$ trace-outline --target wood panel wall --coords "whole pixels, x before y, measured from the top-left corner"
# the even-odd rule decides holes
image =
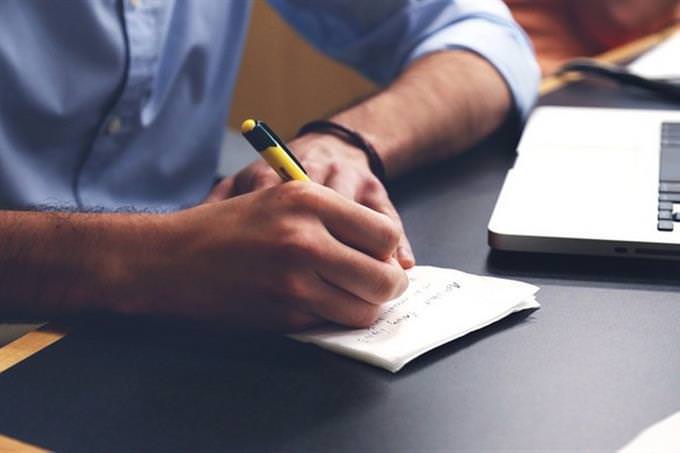
[[[237,82],[229,123],[236,130],[244,118],[255,117],[266,121],[285,138],[290,138],[304,122],[323,116],[369,94],[375,88],[372,84],[354,71],[329,59],[310,46],[301,38],[262,0],[248,0],[254,2],[253,14],[247,39],[244,56]]]

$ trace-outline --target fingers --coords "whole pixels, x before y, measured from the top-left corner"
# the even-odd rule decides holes
[[[318,275],[313,275],[305,280],[305,287],[301,290],[300,309],[305,312],[332,322],[351,327],[359,328],[368,327],[375,322],[380,312],[380,306],[366,301],[326,281]]]
[[[389,198],[387,192],[380,182],[373,178],[367,179],[357,173],[351,172],[341,173],[337,171],[330,171],[328,177],[324,184],[329,187],[335,190],[347,199],[354,200],[363,205],[386,215],[396,223],[400,236],[395,256],[404,269],[412,268],[415,264],[415,258],[409,241],[405,233],[400,217]]]
[[[392,258],[383,261],[372,258],[350,247],[331,239],[326,247],[326,254],[314,267],[318,275],[327,282],[367,302],[374,304],[380,304],[399,296],[405,291],[408,285],[408,277],[399,264]]]
[[[372,190],[358,196],[358,202],[370,208],[387,215],[397,226],[400,234],[399,241],[396,252],[396,258],[404,269],[408,269],[414,266],[416,262],[413,251],[404,229],[403,224],[399,215],[386,192],[382,186],[380,190]]]
[[[362,184],[363,178],[359,173],[354,171],[342,172],[337,168],[331,168],[328,172],[326,178],[323,183],[326,186],[334,190],[344,197],[350,200],[356,200],[356,196]]]
[[[379,260],[387,260],[396,250],[400,236],[400,231],[397,225],[385,215],[329,191],[326,197],[327,203],[319,203],[317,207],[320,218],[330,233],[339,241],[363,252]]]
[[[236,175],[235,180],[235,185],[234,190],[236,194],[243,194],[274,186],[281,183],[281,179],[271,167],[264,163],[258,161],[245,168]]]
[[[235,190],[236,194],[242,194],[268,188],[282,183],[281,179],[272,168],[262,162],[255,162],[237,174],[235,178]],[[323,181],[328,170],[323,166],[312,162],[305,164],[305,170],[312,181]]]
[[[234,177],[227,177],[229,178],[224,178],[213,187],[207,197],[204,199],[203,203],[212,203],[224,200],[233,196],[233,192],[235,183]]]
[[[311,180],[317,182],[321,182],[325,180],[329,171],[328,166],[323,163],[319,162],[315,160],[305,160],[300,157],[303,166],[306,173]]]

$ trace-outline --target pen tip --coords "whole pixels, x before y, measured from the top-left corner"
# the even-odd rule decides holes
[[[255,128],[256,125],[256,121],[252,119],[247,119],[242,123],[241,128],[241,132],[245,134],[251,131]]]

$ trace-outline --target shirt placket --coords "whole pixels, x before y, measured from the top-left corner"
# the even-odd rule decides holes
[[[76,199],[80,207],[88,207],[96,203],[96,199],[89,199],[88,191],[98,183],[97,177],[105,166],[111,164],[124,146],[129,142],[130,137],[141,129],[141,111],[144,101],[150,94],[155,68],[158,61],[160,48],[161,10],[164,0],[123,0],[123,22],[126,40],[127,64],[126,78],[122,89],[114,105],[104,117],[87,157],[77,177],[75,192]]]

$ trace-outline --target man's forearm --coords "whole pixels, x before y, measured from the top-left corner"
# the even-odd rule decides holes
[[[355,327],[367,327],[379,317],[379,305],[400,295],[408,286],[408,278],[401,266],[393,259],[400,239],[400,227],[386,216],[360,205],[321,185],[294,181],[220,202],[207,203],[171,214],[73,214],[0,211],[0,319],[9,317],[67,315],[91,312],[149,316],[239,328],[250,327],[290,331],[305,328],[324,320]]]
[[[57,315],[111,309],[118,299],[124,303],[126,296],[120,289],[130,286],[123,284],[130,279],[128,273],[135,262],[152,253],[150,242],[143,239],[142,231],[149,231],[158,216],[130,214],[101,214],[24,212],[0,211],[0,316],[34,316]]]
[[[360,132],[373,143],[384,162],[388,176],[393,177],[423,163],[440,159],[469,147],[492,132],[504,121],[511,107],[511,97],[505,82],[493,66],[481,57],[467,51],[444,51],[429,55],[415,62],[389,87],[358,105],[336,115],[333,119]]]

